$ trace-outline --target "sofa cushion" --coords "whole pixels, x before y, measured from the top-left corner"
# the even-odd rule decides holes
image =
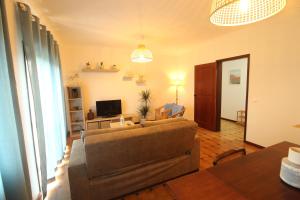
[[[89,178],[100,176],[108,176],[116,174],[133,165],[158,162],[166,159],[170,159],[190,152],[194,144],[194,139],[197,129],[197,123],[190,121],[180,121],[176,122],[141,128],[95,135],[90,136],[85,138],[86,165]]]
[[[181,118],[167,118],[169,119],[165,119],[153,121],[147,121],[141,126],[146,127],[154,126],[158,125],[171,123],[175,122],[184,121],[188,121],[187,119]]]

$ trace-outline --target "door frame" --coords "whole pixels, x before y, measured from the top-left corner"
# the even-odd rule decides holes
[[[244,135],[244,141],[246,141],[247,126],[248,106],[248,100],[249,86],[249,82],[250,62],[250,54],[243,54],[245,55],[236,56],[223,59],[220,59],[216,61],[217,63],[217,85],[216,104],[217,115],[216,113],[217,121],[217,130],[220,131],[221,112],[221,108],[222,90],[222,63],[226,61],[237,60],[239,59],[246,58],[248,59],[247,66],[247,74],[246,89],[246,93],[245,112],[245,116]]]

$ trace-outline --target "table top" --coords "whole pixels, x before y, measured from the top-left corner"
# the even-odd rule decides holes
[[[125,121],[123,125],[122,126],[120,122],[116,122],[110,123],[110,127],[113,128],[126,127],[134,125],[135,124],[131,121]]]
[[[120,119],[121,115],[116,115],[118,116],[110,117],[97,117],[91,120],[86,120],[86,123],[89,123],[101,121],[109,121],[117,119]],[[137,116],[133,114],[132,114],[123,114],[123,117],[126,118],[133,118]]]
[[[279,176],[282,158],[288,156],[288,148],[292,146],[300,146],[287,142],[283,142],[234,160],[223,163],[214,167],[167,182],[167,184],[175,199],[181,200],[186,199],[192,200],[195,199],[247,199],[300,199],[300,189],[295,188],[288,185],[281,180]]]

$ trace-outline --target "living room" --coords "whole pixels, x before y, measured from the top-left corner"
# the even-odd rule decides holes
[[[298,88],[300,84],[299,71],[300,2],[296,0],[256,0],[154,1],[90,0],[85,2],[65,0],[40,1],[30,0],[1,0],[1,91],[5,91],[1,96],[1,143],[6,145],[0,148],[0,199],[109,199],[114,198],[137,199],[199,199],[204,191],[193,187],[198,184],[196,176],[208,183],[217,177],[216,173],[213,179],[205,172],[221,170],[225,174],[235,173],[225,170],[226,164],[214,167],[212,163],[229,150],[241,153],[245,150],[249,159],[258,153],[270,152],[274,145],[287,141],[288,147],[283,147],[273,160],[276,183],[273,191],[265,188],[263,184],[258,185],[267,192],[251,196],[249,190],[219,185],[230,197],[221,196],[219,200],[241,198],[257,199],[264,197],[284,199],[280,190],[289,197],[299,197],[300,177],[292,187],[279,174],[281,158],[289,156],[289,147],[300,145],[299,124],[300,113]],[[245,103],[242,108],[233,111],[237,118],[227,119],[221,115],[221,76],[222,62],[248,58],[246,79],[236,71],[231,73],[240,77],[237,83],[225,80],[232,87],[239,87],[244,80],[246,84]],[[147,175],[140,177],[129,173],[150,173],[153,163],[135,170],[127,168],[159,159],[158,164],[167,166],[178,152],[197,164],[188,168],[181,167],[159,172],[162,177],[150,179]],[[234,19],[226,16],[224,21],[213,21],[216,12],[236,4],[245,13],[256,6],[251,16],[255,20],[238,24],[224,24]],[[93,152],[85,155],[87,163],[91,162],[94,168],[85,172],[88,183],[83,181],[78,185],[69,182],[78,183],[80,171],[75,171],[72,177],[68,175],[70,168],[81,160],[80,153]],[[104,117],[98,104],[110,100],[121,100],[119,110]],[[162,147],[161,143],[169,146],[165,153],[149,155],[143,150]],[[150,101],[146,100],[148,112],[144,115],[145,104],[141,100],[142,91],[150,93]],[[145,134],[150,137],[148,142],[140,141],[136,143],[129,138],[135,135],[144,138]],[[119,131],[128,133],[128,140],[112,132],[112,125]],[[90,187],[85,194],[77,188],[98,184],[103,186],[96,188]],[[155,139],[154,135],[160,130],[167,134],[168,138]],[[263,12],[274,12],[261,18],[264,3],[270,7]],[[80,141],[85,151],[73,153]],[[238,123],[238,111],[245,114],[243,123]],[[212,90],[213,95],[203,94],[203,88]],[[202,70],[198,79],[196,71],[208,66],[209,71]],[[144,58],[150,62],[136,61],[142,53]],[[105,146],[113,138],[116,146]],[[236,158],[237,166],[243,166],[243,161]],[[41,46],[37,47],[36,37],[40,38]],[[213,84],[199,84],[209,79]],[[112,151],[97,152],[105,147]],[[80,103],[72,106],[73,98]],[[77,114],[81,120],[71,120]],[[299,162],[294,169],[300,171]],[[114,157],[120,156],[121,164]],[[107,176],[113,176],[113,179],[103,179]],[[164,119],[173,124],[166,125]],[[42,61],[47,57],[49,64]],[[254,187],[250,180],[248,187]],[[195,90],[200,85],[199,94]],[[232,95],[232,103],[237,98]],[[95,147],[96,141],[102,144]],[[262,161],[256,161],[265,167]],[[125,182],[121,187],[118,182]],[[124,116],[125,125],[121,123]],[[218,199],[213,195],[210,199]],[[73,122],[79,124],[74,127]]]

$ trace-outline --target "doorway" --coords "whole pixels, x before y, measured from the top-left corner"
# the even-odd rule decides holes
[[[246,139],[247,111],[248,111],[248,98],[249,78],[250,56],[248,53],[247,55],[243,55],[229,58],[223,59],[217,61],[217,122],[220,130],[222,130],[234,127],[236,128],[237,132],[241,131],[242,126],[243,137],[244,142]],[[232,127],[233,123],[241,127],[233,126]]]
[[[241,138],[245,141],[246,137],[247,116],[248,100],[249,75],[250,59],[250,55],[248,54],[219,60],[213,63],[204,64],[195,66],[195,79],[194,108],[194,119],[200,127],[213,131],[219,131],[223,128],[239,127],[235,129],[242,133]]]

